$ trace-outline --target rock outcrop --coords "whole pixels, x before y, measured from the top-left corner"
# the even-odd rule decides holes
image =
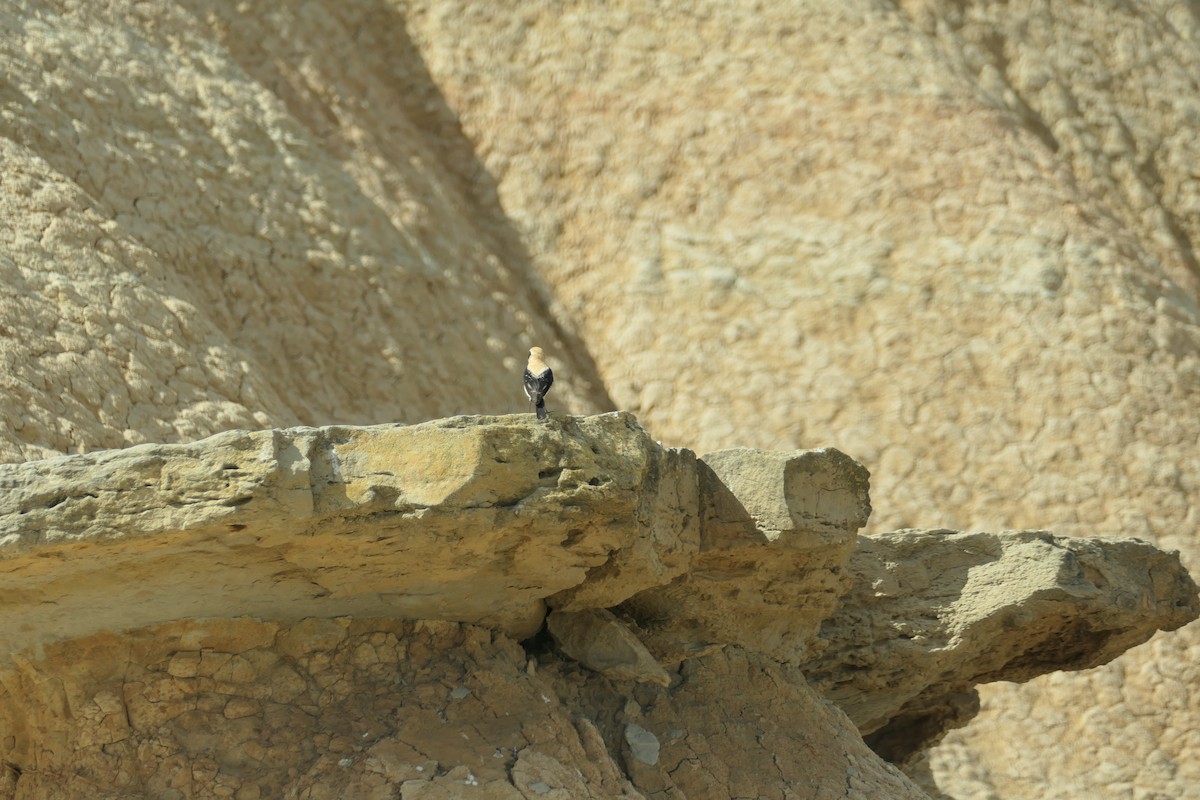
[[[404,798],[621,798],[743,796],[785,796],[789,791],[820,800],[852,796],[912,800],[926,797],[906,777],[867,748],[848,718],[807,686],[797,670],[736,648],[690,663],[677,690],[613,684],[547,654],[540,663],[504,635],[468,625],[372,619],[309,620],[290,625],[245,619],[221,623],[192,621],[155,626],[122,636],[100,635],[47,646],[41,658],[2,672],[0,718],[7,736],[0,797],[26,800],[255,797]]]
[[[831,449],[783,453],[736,449],[705,455],[700,462],[699,547],[688,571],[671,582],[641,591],[622,604],[619,611],[637,621],[647,644],[663,662],[679,661],[732,643],[794,663],[801,660],[824,619],[833,612],[848,584],[845,567],[855,547],[856,532],[865,525],[871,512],[867,471],[850,457]]]
[[[630,415],[614,414],[531,425],[526,417],[456,418],[416,426],[336,427],[223,433],[193,444],[159,445],[0,466],[0,536],[3,572],[21,584],[6,600],[6,612],[22,622],[0,630],[0,651],[13,652],[44,643],[48,634],[66,638],[192,618],[253,616],[290,621],[316,616],[388,616],[485,624],[521,639],[541,628],[547,597],[569,610],[586,596],[601,608],[615,605],[642,589],[662,584],[685,572],[698,546],[695,457],[656,446]]]
[[[590,669],[616,680],[650,682],[666,687],[671,686],[671,678],[636,634],[610,611],[603,609],[587,609],[575,612],[555,610],[548,615],[546,621],[547,630],[563,654]]]
[[[452,796],[470,786],[482,796],[637,797],[770,796],[920,798],[923,793],[879,753],[900,762],[908,751],[967,718],[938,711],[980,681],[1024,680],[1047,671],[1093,665],[1200,614],[1195,588],[1175,555],[1123,540],[1065,540],[1038,532],[979,534],[903,531],[880,537],[856,537],[870,510],[866,470],[840,451],[725,451],[702,459],[655,444],[628,413],[581,417],[457,417],[414,426],[333,427],[222,433],[208,439],[0,466],[0,578],[7,588],[0,624],[0,759],[9,769],[0,797]]]
[[[611,397],[663,441],[705,451],[742,446],[781,449],[833,446],[860,459],[874,473],[872,533],[915,526],[979,530],[1049,528],[1062,535],[1132,535],[1181,552],[1194,571],[1200,563],[1195,500],[1200,489],[1200,267],[1200,182],[1196,176],[1200,18],[1193,4],[1142,2],[1112,6],[1087,3],[828,0],[739,4],[708,0],[668,8],[648,0],[582,7],[530,0],[500,8],[453,0],[411,0],[405,3],[409,32],[496,184],[505,209],[525,233],[535,263],[587,343]],[[1006,797],[1200,797],[1194,731],[1200,728],[1199,626],[1097,672],[985,690],[982,717],[947,741],[933,765],[939,783],[960,800]]]
[[[0,18],[1,72],[7,77],[0,123],[0,160],[6,177],[0,212],[6,221],[0,261],[0,355],[0,461],[151,442],[190,441],[222,430],[307,424],[413,422],[459,414],[518,412],[525,406],[518,379],[524,347],[542,343],[559,375],[553,400],[587,413],[614,408],[585,350],[549,309],[551,300],[450,111],[440,99],[397,11],[372,0],[284,10],[276,30],[222,2],[160,2],[151,14],[134,2],[99,8],[21,0]],[[311,82],[294,69],[302,59],[323,76]]]
[[[505,636],[464,624],[371,619],[309,620],[289,625],[241,618],[220,623],[190,621],[156,626],[121,636],[98,635],[47,646],[41,658],[4,671],[2,718],[8,741],[5,757],[10,783],[0,796],[43,799],[82,798],[461,797],[511,798],[534,795],[591,798],[639,798],[607,751],[596,727],[556,699],[554,688],[531,668],[520,645]]]
[[[942,0],[573,4],[526,0],[497,5],[449,0],[326,0],[269,6],[198,0],[12,0],[0,12],[0,285],[0,462],[146,444],[190,442],[228,429],[403,422],[523,410],[517,376],[526,346],[543,344],[557,373],[552,412],[634,411],[655,439],[696,449],[838,447],[874,472],[872,533],[919,525],[974,530],[1049,528],[1059,534],[1138,536],[1200,565],[1195,500],[1200,482],[1200,290],[1196,115],[1200,20],[1191,3],[961,3]],[[935,784],[962,800],[1031,796],[1197,797],[1198,626],[1093,670],[983,688],[980,715],[932,751]]]
[[[949,729],[966,723],[979,709],[973,685],[998,681],[1023,682],[1052,670],[1082,670],[1104,664],[1149,638],[1156,629],[1173,630],[1200,616],[1197,587],[1181,567],[1177,553],[1165,553],[1147,543],[1132,539],[1059,537],[1043,531],[1012,531],[997,534],[907,530],[861,538],[849,566],[854,583],[837,611],[821,626],[822,652],[805,665],[809,681],[849,715],[875,751],[897,764],[916,756]]]

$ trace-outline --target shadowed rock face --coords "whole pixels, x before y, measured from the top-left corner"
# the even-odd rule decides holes
[[[1010,531],[997,534],[906,530],[861,539],[848,567],[853,582],[838,611],[823,623],[820,635],[823,648],[804,668],[809,681],[850,716],[876,751],[893,762],[904,762],[935,741],[950,728],[965,724],[979,709],[973,685],[997,681],[1023,682],[1049,671],[1087,669],[1107,662],[1146,640],[1157,630],[1173,630],[1195,619],[1200,611],[1197,588],[1180,563],[1178,553],[1167,553],[1136,539],[1059,537],[1044,531]]]
[[[588,609],[577,612],[554,610],[547,616],[547,629],[562,653],[589,668],[616,680],[629,680],[654,683],[665,687],[671,685],[671,678],[634,632],[611,612],[604,609]]]
[[[702,796],[712,785],[729,795],[774,795],[799,785],[813,797],[841,797],[847,786],[880,797],[919,798],[919,790],[865,747],[899,762],[975,712],[973,685],[1091,666],[1197,616],[1196,589],[1176,557],[1137,540],[1066,539],[1035,531],[990,534],[916,530],[859,538],[870,511],[867,470],[839,451],[722,451],[703,458],[660,446],[626,413],[588,417],[456,417],[415,426],[331,427],[225,433],[188,445],[153,445],[0,467],[0,718],[8,797],[83,797],[81,774],[121,796],[272,796],[307,791],[386,797],[398,786],[435,794],[478,783],[499,798],[557,788],[572,797]],[[777,759],[784,752],[825,752],[818,769]],[[531,639],[528,664],[514,641],[539,631],[550,608],[546,637]],[[582,785],[575,770],[581,759],[593,763]]]
[[[703,456],[700,467],[701,545],[688,571],[669,584],[640,592],[622,605],[620,611],[638,623],[649,646],[666,662],[677,661],[733,643],[789,661],[800,661],[823,620],[833,612],[848,584],[844,568],[854,550],[857,531],[866,524],[870,512],[868,472],[850,457],[831,449],[782,453],[735,448]]]
[[[126,636],[96,635],[48,646],[41,661],[6,671],[0,692],[8,786],[0,785],[0,797],[38,798],[152,798],[289,797],[387,798],[403,796],[513,798],[550,784],[576,798],[639,798],[605,748],[596,728],[557,700],[555,685],[529,667],[521,646],[501,634],[468,625],[359,618],[282,623],[240,618],[217,624],[187,621],[151,627]]]
[[[706,451],[741,445],[785,450],[832,445],[863,461],[873,472],[871,533],[918,526],[990,531],[1047,527],[1067,536],[1132,535],[1181,552],[1190,569],[1200,564],[1196,501],[1200,478],[1200,268],[1200,137],[1196,137],[1200,25],[1195,3],[998,2],[831,0],[743,4],[706,0],[671,6],[649,0],[568,6],[546,0],[487,6],[456,0],[409,0],[409,32],[496,182],[507,212],[525,224],[538,266],[576,322],[616,405],[635,412],[656,438]],[[1085,800],[1118,791],[1174,798],[1193,795],[1200,782],[1195,733],[1200,727],[1200,625],[1101,671],[985,691],[985,718],[951,737],[934,766],[940,786],[961,800],[1048,796]]]

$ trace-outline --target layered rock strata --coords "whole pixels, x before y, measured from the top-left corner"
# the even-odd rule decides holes
[[[685,572],[697,547],[695,459],[689,452],[658,448],[630,415],[610,414],[533,426],[522,417],[454,418],[418,426],[333,427],[222,433],[193,444],[151,445],[0,467],[0,573],[7,589],[6,613],[23,624],[0,626],[0,650],[10,653],[61,638],[190,618],[252,616],[284,620],[355,615],[451,620],[484,624],[523,639],[541,627],[547,597],[562,593],[564,607],[584,592],[597,608],[615,605],[640,589],[661,584]]]
[[[637,621],[649,646],[666,662],[677,661],[733,643],[788,661],[800,661],[823,620],[834,611],[849,582],[844,568],[855,548],[856,534],[870,516],[869,476],[865,468],[841,452],[829,449],[785,453],[733,448],[704,456],[699,467],[700,503],[700,545],[688,571],[669,583],[640,592],[621,605],[620,612]]]
[[[897,741],[925,743],[966,715],[938,713],[983,680],[1022,680],[1053,669],[1088,667],[1197,616],[1196,589],[1174,555],[1127,540],[1063,540],[1040,531],[983,534],[915,530],[859,539],[870,510],[866,470],[839,451],[728,451],[703,458],[655,444],[628,413],[579,418],[457,417],[416,426],[332,427],[225,433],[188,445],[156,445],[0,466],[0,644],[0,724],[5,771],[0,797],[448,797],[468,791],[495,798],[771,796],[921,798],[922,792],[877,752],[900,761],[912,753]]]
[[[1156,630],[1175,630],[1200,615],[1197,588],[1175,554],[1135,539],[1059,537],[1044,531],[1010,531],[995,533],[905,530],[861,538],[848,567],[853,582],[839,609],[822,624],[819,653],[805,665],[809,681],[849,715],[874,749],[890,761],[901,763],[919,753],[949,729],[964,724],[979,711],[974,685],[998,681],[1023,682],[1050,671],[1085,669],[1101,665],[1150,638]]]

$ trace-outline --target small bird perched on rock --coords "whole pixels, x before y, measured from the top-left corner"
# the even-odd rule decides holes
[[[536,414],[538,419],[545,419],[547,415],[544,398],[554,382],[553,372],[544,361],[542,348],[534,346],[530,349],[528,361],[523,375],[524,389],[531,403],[535,406]]]

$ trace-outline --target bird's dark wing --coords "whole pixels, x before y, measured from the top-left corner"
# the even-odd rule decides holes
[[[532,374],[527,368],[523,375],[523,382],[525,391],[530,400],[536,402],[536,398],[541,397],[543,393],[539,379]]]
[[[536,398],[543,398],[553,383],[553,372],[548,368],[536,376],[527,369],[524,371],[523,380],[525,390],[528,397],[536,402]]]

